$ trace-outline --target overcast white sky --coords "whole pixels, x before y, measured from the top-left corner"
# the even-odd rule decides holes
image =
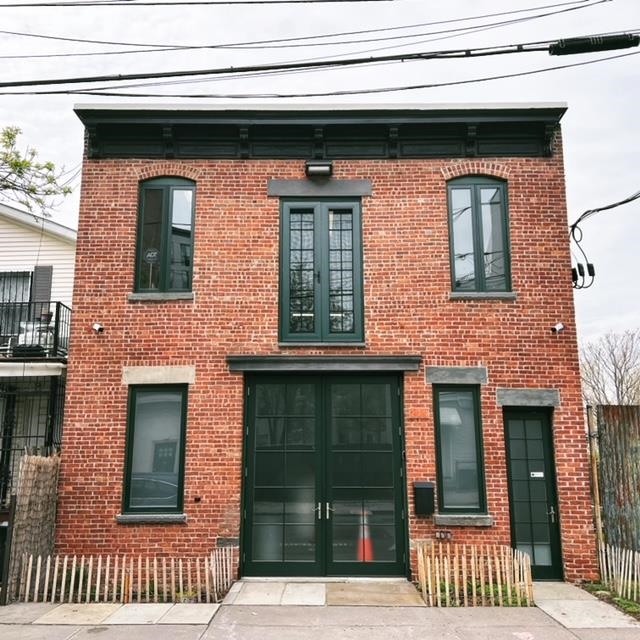
[[[169,6],[6,8],[11,0],[0,0],[0,82],[213,68],[336,56],[357,56],[507,45],[618,31],[640,32],[640,0],[392,0],[385,2],[235,6]],[[566,101],[570,107],[562,122],[564,142],[569,222],[586,210],[620,200],[640,190],[639,54],[613,60],[518,78],[455,86],[354,96],[278,100],[278,104],[306,102],[411,103]],[[159,94],[166,93],[249,94],[334,91],[446,82],[511,73],[640,52],[637,48],[613,52],[557,57],[541,52],[458,60],[409,62],[256,78],[215,78],[158,86],[130,87],[127,91]],[[621,208],[598,214],[583,224],[583,246],[598,272],[593,288],[575,292],[580,339],[640,326],[640,290],[637,253],[640,234],[640,199]],[[17,125],[24,131],[20,143],[38,148],[41,158],[53,161],[73,174],[82,161],[83,130],[72,109],[73,104],[138,102],[194,102],[175,98],[114,98],[86,95],[5,95],[14,89],[0,89],[0,126]],[[422,27],[324,39],[330,45],[260,49],[217,49],[63,57],[57,55],[141,49],[124,45],[88,44],[8,34],[15,33],[151,45],[215,45],[417,25]],[[72,227],[77,224],[79,177],[74,180],[75,192],[55,211],[54,220]],[[425,24],[535,8],[535,10],[442,24]],[[209,98],[197,104],[243,102],[239,100]],[[342,41],[373,38],[377,40],[346,45]],[[382,41],[378,38],[411,35],[415,37]],[[96,82],[74,88],[110,86]],[[547,17],[521,20],[546,13]],[[548,274],[552,280],[565,274]]]

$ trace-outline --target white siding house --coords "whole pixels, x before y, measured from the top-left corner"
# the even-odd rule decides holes
[[[0,204],[0,272],[33,272],[35,265],[53,266],[50,295],[48,299],[61,302],[70,307],[72,298],[76,237],[76,231],[47,219]]]
[[[46,451],[59,447],[61,439],[74,269],[76,234],[75,230],[43,218],[0,203],[0,557],[3,550],[9,504],[15,491],[19,461],[25,451]]]

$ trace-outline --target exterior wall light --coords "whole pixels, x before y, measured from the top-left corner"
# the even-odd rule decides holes
[[[305,173],[308,178],[322,177],[327,178],[332,175],[333,168],[332,161],[328,160],[308,160],[305,164]]]

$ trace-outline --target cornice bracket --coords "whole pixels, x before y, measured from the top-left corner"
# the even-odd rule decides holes
[[[170,126],[162,126],[162,134],[164,149],[164,157],[167,159],[172,159],[175,157],[174,144],[174,132],[173,127],[169,125]]]
[[[478,155],[477,142],[477,124],[468,124],[466,132],[465,149],[465,157],[475,157]]]

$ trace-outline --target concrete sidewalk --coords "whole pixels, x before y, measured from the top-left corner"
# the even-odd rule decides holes
[[[537,583],[534,588],[538,608],[428,608],[412,597],[416,590],[406,581],[307,582],[261,581],[242,581],[235,584],[222,605],[188,604],[63,604],[17,604],[0,608],[0,639],[5,640],[86,640],[97,637],[107,640],[158,640],[166,637],[178,640],[359,640],[404,640],[433,638],[452,640],[639,640],[640,624],[574,586],[562,583]]]

